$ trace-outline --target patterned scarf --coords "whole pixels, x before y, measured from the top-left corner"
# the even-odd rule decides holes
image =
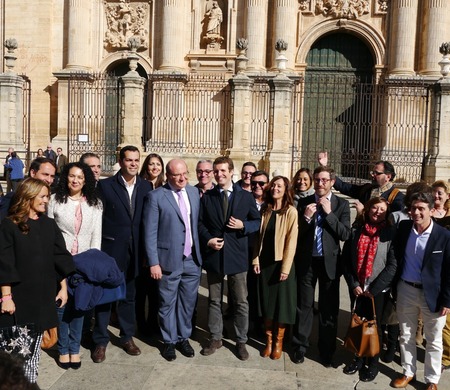
[[[377,251],[377,247],[379,242],[380,232],[385,226],[385,222],[374,225],[366,223],[363,228],[358,242],[357,265],[357,269],[358,279],[362,288],[364,288],[366,279],[370,277],[372,273],[374,260]]]

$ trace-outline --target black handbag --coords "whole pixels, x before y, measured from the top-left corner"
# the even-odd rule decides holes
[[[14,325],[7,327],[0,328],[0,350],[12,354],[21,358],[25,361],[31,359],[37,346],[38,333],[34,324],[18,325],[17,326],[15,314],[14,317]]]
[[[373,320],[368,320],[365,318],[361,318],[355,311],[357,298],[352,309],[351,321],[344,340],[344,346],[346,349],[360,357],[373,357],[379,354],[380,348],[376,317],[374,300],[372,296]]]

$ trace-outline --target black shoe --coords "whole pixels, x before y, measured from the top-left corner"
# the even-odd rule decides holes
[[[320,362],[325,368],[329,368],[333,366],[332,358],[330,357],[320,357]]]
[[[348,375],[352,375],[359,371],[362,367],[363,365],[363,360],[359,358],[355,358],[352,362],[343,369],[344,374]]]
[[[70,363],[70,368],[77,370],[78,369],[81,367],[81,361],[77,362],[70,362],[69,365]]]
[[[168,361],[174,361],[176,358],[175,345],[173,344],[168,344],[170,343],[166,344],[165,343],[164,349],[162,353],[162,356]]]
[[[62,362],[58,360],[60,359],[55,360],[57,361],[57,365],[61,368],[65,370],[67,370],[71,367],[71,363],[69,362]]]
[[[377,368],[369,367],[364,369],[363,369],[360,374],[360,380],[364,382],[370,382],[374,380],[378,374],[378,372],[379,372]]]
[[[298,347],[294,352],[293,354],[293,358],[292,359],[293,363],[298,364],[302,363],[304,362],[305,352],[300,350]]]
[[[183,355],[186,357],[190,358],[194,357],[195,354],[194,350],[187,339],[180,342],[178,342],[176,346],[177,348],[181,353]]]

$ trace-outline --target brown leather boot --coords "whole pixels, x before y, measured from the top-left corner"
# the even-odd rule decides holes
[[[265,327],[266,341],[266,345],[265,349],[261,351],[261,356],[264,357],[268,357],[271,355],[272,351],[272,334],[273,324],[272,320],[266,320],[264,321]]]
[[[280,358],[282,354],[283,344],[283,340],[285,332],[285,325],[280,323],[274,328],[277,330],[277,334],[275,340],[275,344],[272,350],[271,359],[275,360]]]

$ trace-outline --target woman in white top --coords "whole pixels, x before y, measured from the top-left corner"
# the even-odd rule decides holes
[[[51,197],[48,208],[48,216],[54,218],[64,237],[67,249],[73,255],[80,253],[92,248],[101,249],[102,219],[102,203],[97,194],[95,178],[89,166],[80,162],[64,165],[55,193]],[[75,311],[73,297],[69,296],[68,304],[63,308],[58,309],[60,321],[58,329],[58,344],[59,354],[58,365],[64,369],[72,368],[77,370],[81,365],[79,352],[81,340],[84,312]]]

